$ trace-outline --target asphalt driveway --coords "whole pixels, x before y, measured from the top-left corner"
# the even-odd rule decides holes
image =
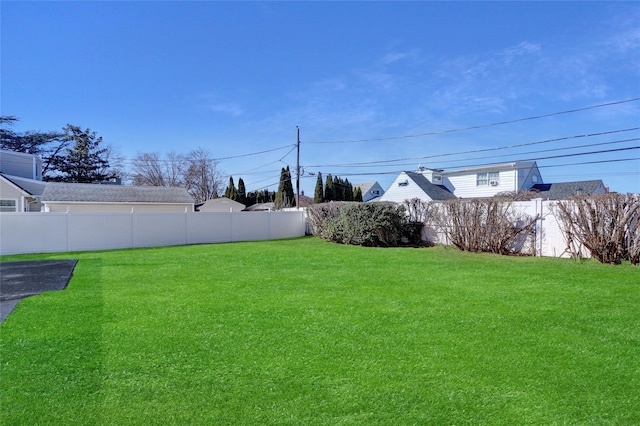
[[[23,298],[40,294],[47,291],[65,290],[72,276],[77,260],[51,260],[45,261],[0,262],[0,323],[6,318]]]

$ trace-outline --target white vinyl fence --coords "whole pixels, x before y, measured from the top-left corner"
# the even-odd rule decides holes
[[[555,213],[557,201],[540,199],[534,199],[530,201],[523,201],[513,202],[512,207],[515,216],[526,215],[532,218],[538,217],[535,223],[535,227],[532,233],[521,237],[522,253],[529,253],[537,256],[556,257],[569,257],[574,253],[579,253],[583,257],[590,257],[589,252],[574,241],[573,245],[569,251],[567,239],[561,228]],[[444,244],[452,244],[447,239],[445,235],[432,229],[427,229],[425,237],[431,241]]]
[[[218,213],[195,212],[181,213],[32,213],[0,213],[0,254],[80,251],[161,246],[264,240],[299,237],[305,235],[304,211],[288,211],[286,212],[240,212]]]

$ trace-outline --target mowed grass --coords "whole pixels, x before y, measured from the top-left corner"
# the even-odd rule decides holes
[[[233,425],[592,424],[640,425],[640,268],[624,265],[617,267],[567,259],[505,257],[465,253],[447,247],[382,249],[337,245],[313,238],[274,241],[43,255],[6,256],[1,260],[52,259],[80,259],[68,289],[25,299],[1,326],[0,423],[8,425],[135,425],[172,424]]]

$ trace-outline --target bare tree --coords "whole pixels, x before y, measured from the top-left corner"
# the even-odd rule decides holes
[[[133,160],[133,184],[140,185],[171,187],[179,187],[184,185],[184,174],[187,168],[187,161],[186,156],[172,152],[167,154],[166,158],[162,159],[157,151],[149,153],[138,153]]]
[[[575,196],[568,200],[560,200],[556,206],[556,213],[567,241],[569,251],[577,257],[580,253],[576,251],[574,241],[582,244],[591,254],[594,258],[603,263],[620,264],[622,260],[628,260],[635,264],[640,264],[640,195],[636,194],[623,195],[614,193],[589,196]]]
[[[209,151],[202,148],[198,148],[190,153],[186,158],[187,166],[184,175],[184,179],[185,185],[190,194],[194,197],[197,203],[203,202],[209,199],[218,197],[220,191],[223,186],[222,174],[217,169],[218,162],[211,158]]]

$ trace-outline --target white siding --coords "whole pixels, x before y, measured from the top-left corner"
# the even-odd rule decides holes
[[[398,203],[402,203],[406,200],[416,198],[426,201],[430,201],[431,199],[406,173],[401,172],[397,178],[392,183],[382,196],[377,201],[389,201]],[[406,186],[399,183],[403,183],[407,182]]]
[[[499,172],[498,184],[494,186],[490,185],[477,185],[477,176],[478,172],[474,171],[467,174],[451,174],[447,176],[446,186],[459,198],[476,198],[491,197],[501,192],[516,190],[516,170],[504,170]],[[479,171],[482,173],[487,171]]]
[[[4,150],[0,150],[0,169],[3,174],[17,176],[32,179],[41,180],[42,176],[41,175],[42,166],[40,158],[30,154],[20,153]]]

